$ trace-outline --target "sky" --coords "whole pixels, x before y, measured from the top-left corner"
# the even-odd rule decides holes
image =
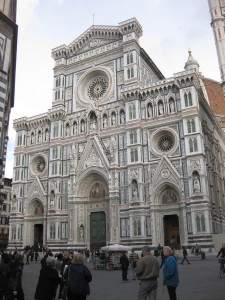
[[[166,78],[171,77],[176,73],[184,70],[184,65],[188,57],[188,49],[192,49],[192,55],[199,62],[200,70],[204,76],[221,82],[213,33],[210,23],[208,0],[140,0],[136,1],[132,0],[57,0],[17,0],[17,14],[18,37],[15,94],[15,104],[11,111],[10,120],[8,145],[5,177],[11,178],[13,173],[13,156],[15,141],[15,132],[12,125],[14,120],[25,116],[29,117],[45,113],[51,108],[52,98],[54,61],[51,55],[51,50],[63,44],[68,45],[90,27],[94,25],[107,25],[118,26],[119,22],[135,17],[143,28],[143,35],[140,39],[140,44],[148,54]]]

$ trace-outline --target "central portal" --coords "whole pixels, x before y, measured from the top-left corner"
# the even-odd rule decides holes
[[[169,246],[173,249],[180,249],[180,238],[179,227],[179,223],[178,216],[176,215],[168,215],[164,216],[164,245],[168,245]]]
[[[90,249],[91,251],[100,249],[102,247],[106,245],[106,217],[105,212],[92,212],[90,216]]]
[[[34,247],[37,252],[39,250],[42,249],[43,243],[43,225],[41,224],[35,224],[34,227]]]

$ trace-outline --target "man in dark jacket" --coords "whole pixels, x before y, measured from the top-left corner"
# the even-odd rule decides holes
[[[184,246],[183,249],[183,258],[181,262],[182,265],[185,260],[186,260],[189,265],[190,263],[187,257],[188,255],[187,250]]]
[[[8,277],[9,265],[10,259],[7,253],[2,253],[1,257],[0,270],[0,300],[3,300],[3,297],[6,291],[6,289],[8,282]]]
[[[120,262],[122,270],[122,279],[123,281],[127,281],[128,280],[127,278],[127,274],[129,265],[129,261],[127,256],[125,252],[124,252],[120,258]]]

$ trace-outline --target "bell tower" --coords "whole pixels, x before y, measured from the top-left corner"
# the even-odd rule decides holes
[[[225,29],[224,31],[225,25],[225,0],[208,0],[209,8],[211,19],[211,25],[213,30],[217,53],[220,71],[223,90],[224,96],[225,94]]]

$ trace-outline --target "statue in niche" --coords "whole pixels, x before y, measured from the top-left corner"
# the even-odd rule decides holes
[[[194,176],[193,183],[193,189],[194,193],[199,193],[200,191],[200,184],[199,177],[198,176]]]
[[[73,125],[73,134],[77,134],[77,124],[76,121]]]
[[[45,141],[48,141],[49,139],[49,133],[47,129],[45,132]]]
[[[79,238],[82,239],[84,238],[84,227],[82,224],[79,228]]]
[[[116,140],[114,136],[112,136],[110,143],[110,150],[111,158],[114,159],[115,159],[116,144]]]
[[[95,130],[97,127],[97,122],[95,116],[93,116],[90,121],[90,129]]]
[[[169,101],[169,105],[170,111],[171,113],[175,111],[174,101],[172,100]]]
[[[147,108],[148,116],[148,117],[152,117],[152,106],[149,104]]]
[[[85,125],[83,120],[81,123],[81,132],[85,132]]]
[[[164,111],[163,108],[163,104],[161,102],[159,105],[159,115],[163,115]]]
[[[124,124],[125,120],[125,116],[124,111],[121,111],[120,116],[120,123],[123,124]]]
[[[77,165],[77,153],[75,144],[73,142],[72,146],[71,151],[69,158],[70,156],[70,160],[71,170],[72,168],[75,172]]]
[[[108,116],[104,115],[103,120],[103,128],[107,128],[108,124],[107,125],[108,122],[107,117]]]
[[[116,117],[115,113],[112,113],[112,126],[115,126],[116,124]]]
[[[133,200],[138,199],[138,190],[137,181],[135,180],[133,180],[132,185],[132,198]]]
[[[34,144],[34,134],[32,134],[31,137],[31,144]]]
[[[54,207],[55,205],[55,194],[53,190],[50,194],[50,207]]]

